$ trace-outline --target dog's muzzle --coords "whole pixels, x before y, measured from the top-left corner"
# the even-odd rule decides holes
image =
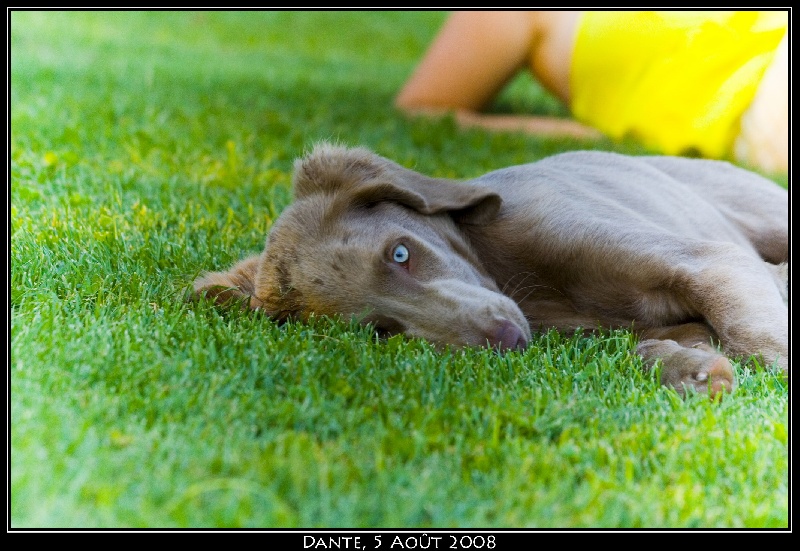
[[[520,329],[511,321],[503,319],[499,323],[497,328],[492,335],[486,337],[489,345],[496,348],[501,351],[514,350],[523,350],[528,344],[527,340]]]

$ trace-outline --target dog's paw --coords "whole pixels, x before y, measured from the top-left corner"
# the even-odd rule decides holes
[[[684,397],[689,390],[708,395],[713,398],[724,392],[729,394],[735,387],[735,378],[732,366],[727,358],[721,355],[698,349],[685,348],[662,360],[661,383],[674,389]]]

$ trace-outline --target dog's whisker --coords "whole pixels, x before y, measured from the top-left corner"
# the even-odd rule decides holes
[[[503,293],[509,296],[513,296],[513,294],[517,292],[517,288],[525,282],[530,276],[535,275],[535,272],[519,272],[513,276],[507,281],[502,290]],[[509,293],[505,292],[509,284],[510,285],[512,281],[519,276],[523,276],[517,283],[514,290]]]
[[[537,290],[536,288],[532,288],[525,296],[520,299],[514,299],[515,301],[519,303],[523,303],[527,298]],[[541,286],[534,286],[537,287],[543,287]]]
[[[551,286],[537,283],[524,286],[517,286],[512,292],[507,294],[507,295],[518,303],[523,301],[529,297],[534,291],[544,289],[554,291],[559,294],[562,294],[555,288]],[[517,294],[525,291],[529,292],[521,299],[517,298]]]

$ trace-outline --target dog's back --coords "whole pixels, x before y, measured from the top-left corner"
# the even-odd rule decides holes
[[[560,154],[534,163],[498,170],[472,180],[468,184],[491,188],[503,198],[504,206],[497,223],[508,222],[498,226],[496,243],[502,243],[505,236],[518,234],[524,228],[528,228],[526,239],[529,243],[564,238],[574,245],[576,231],[588,232],[594,239],[617,238],[619,233],[663,232],[691,239],[725,241],[756,250],[765,260],[775,263],[788,261],[788,200],[786,191],[760,175],[720,161],[663,156],[633,157],[605,152],[580,151]]]

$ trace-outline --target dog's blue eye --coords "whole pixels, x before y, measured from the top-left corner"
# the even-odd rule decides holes
[[[399,244],[394,249],[392,255],[394,261],[401,264],[407,262],[409,259],[410,254],[406,246]]]

